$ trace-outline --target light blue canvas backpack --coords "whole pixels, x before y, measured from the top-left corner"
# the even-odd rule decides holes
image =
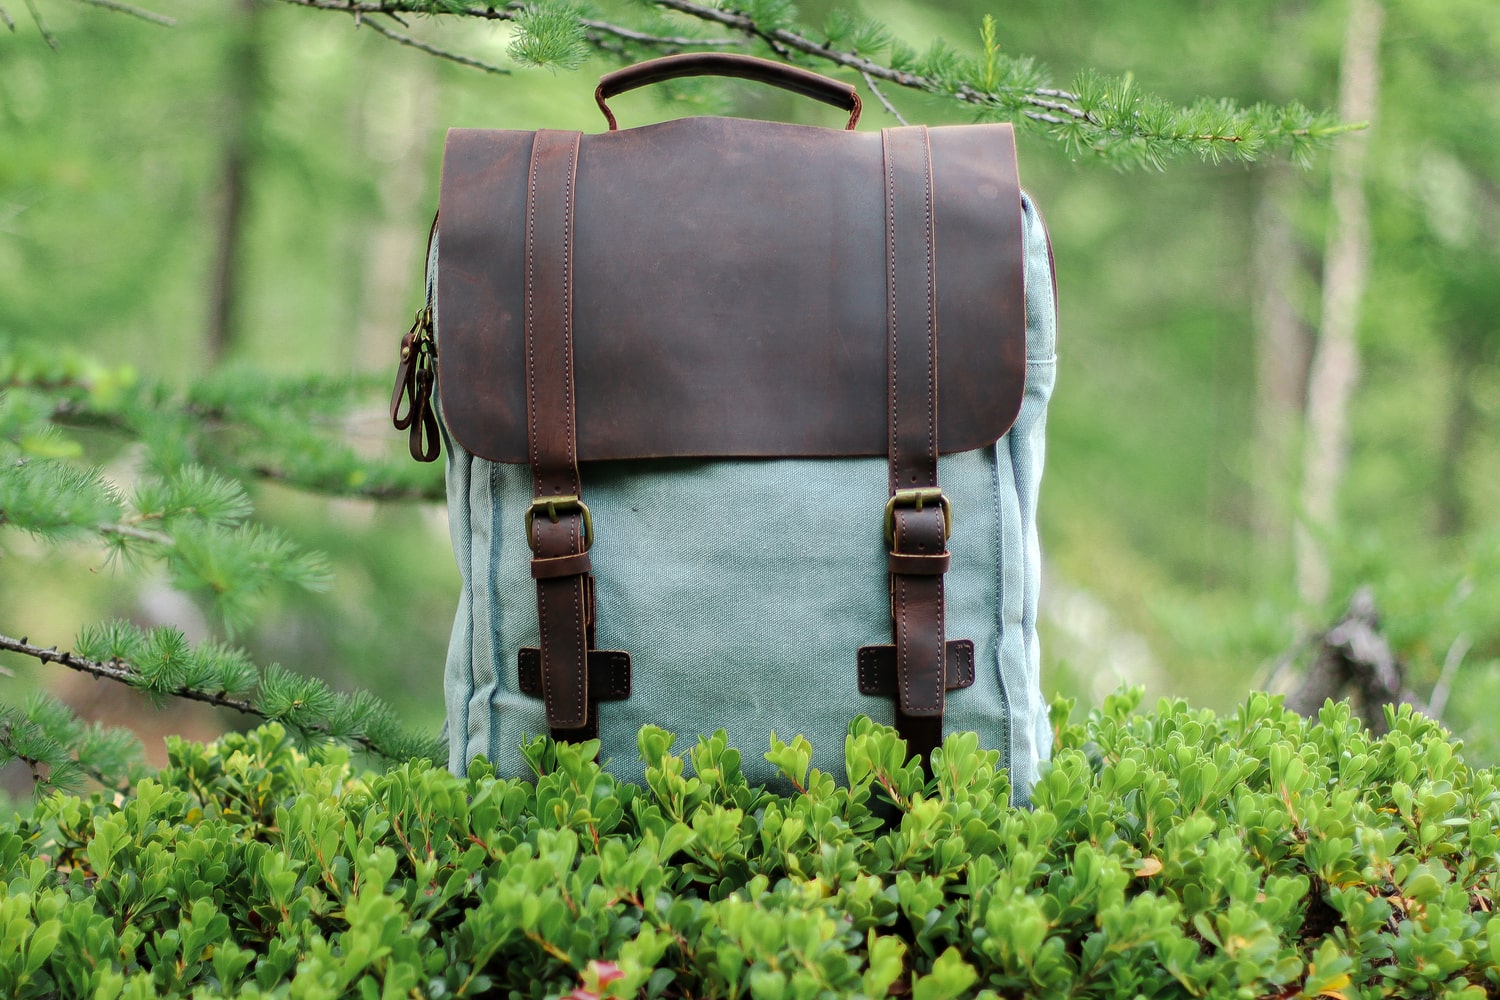
[[[393,413],[421,459],[446,446],[449,524],[463,582],[444,674],[451,770],[485,756],[504,774],[526,773],[518,748],[526,736],[600,740],[600,759],[618,776],[640,780],[636,732],[651,723],[688,739],[725,729],[751,781],[775,783],[777,770],[763,759],[771,735],[808,738],[816,767],[842,777],[846,729],[858,714],[898,728],[914,752],[926,753],[947,731],[974,730],[1010,770],[1016,801],[1025,801],[1052,740],[1039,684],[1037,500],[1054,367],[1055,293],[1050,247],[1041,215],[1018,187],[1009,125],[852,131],[859,99],[847,85],[774,63],[717,53],[650,61],[604,77],[598,95],[612,129],[600,134],[455,130],[448,136],[440,210],[428,257],[429,304],[405,342]],[[761,79],[851,110],[850,131],[702,117],[618,132],[604,100],[623,90],[672,76],[711,73]]]

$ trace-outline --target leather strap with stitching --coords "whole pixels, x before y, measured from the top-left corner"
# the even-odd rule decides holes
[[[592,635],[591,566],[588,558],[577,460],[572,325],[574,199],[581,132],[542,129],[535,134],[527,190],[525,249],[525,335],[528,453],[535,500],[571,497],[574,504],[534,505],[529,530],[538,605],[541,689],[553,738],[576,740],[595,715],[588,664]]]
[[[937,318],[932,162],[926,127],[916,126],[882,130],[887,243],[889,492],[892,498],[890,572],[895,668],[896,726],[912,754],[924,760],[941,741],[948,665],[943,580],[947,567],[947,513],[944,500],[910,501],[914,490],[937,492]]]

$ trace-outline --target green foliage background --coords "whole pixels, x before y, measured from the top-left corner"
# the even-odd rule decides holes
[[[1048,558],[1043,686],[1096,701],[1124,680],[1221,708],[1237,702],[1304,628],[1332,620],[1355,585],[1373,583],[1390,632],[1423,689],[1459,640],[1470,643],[1446,716],[1483,760],[1498,754],[1485,709],[1500,699],[1500,329],[1500,101],[1495,100],[1492,57],[1500,46],[1500,8],[1486,0],[1408,0],[1388,5],[1381,108],[1372,133],[1368,185],[1376,254],[1360,332],[1365,362],[1353,412],[1353,452],[1332,549],[1337,583],[1329,607],[1297,606],[1287,525],[1298,501],[1295,468],[1270,477],[1256,471],[1252,245],[1256,211],[1269,199],[1290,215],[1299,255],[1290,294],[1307,325],[1314,325],[1328,186],[1326,154],[1307,169],[1177,164],[1164,172],[1101,169],[1030,133],[1021,137],[1023,180],[1046,211],[1057,248],[1062,309],[1061,376],[1052,414],[1041,529]],[[488,76],[396,45],[342,16],[269,4],[249,22],[243,5],[167,1],[153,7],[179,19],[171,30],[83,5],[39,2],[57,52],[24,22],[0,37],[0,339],[15,352],[97,359],[91,386],[155,385],[188,401],[258,384],[249,370],[292,377],[385,375],[419,293],[421,249],[436,196],[442,132],[447,126],[600,128],[591,80],[612,63]],[[260,660],[327,677],[336,688],[368,686],[400,704],[412,722],[434,729],[440,716],[440,671],[457,584],[440,509],[428,504],[328,499],[259,479],[250,490],[259,517],[330,557],[334,584],[316,595],[272,588],[252,622],[234,635]],[[924,4],[874,0],[862,8],[919,51],[937,37],[977,54],[981,14],[996,13],[1001,50],[1034,56],[1061,81],[1088,67],[1132,75],[1141,87],[1186,104],[1204,95],[1334,107],[1344,3],[1151,3],[1015,2],[1002,11],[971,2]],[[193,639],[225,636],[214,615],[104,561],[102,548],[57,547],[11,531],[0,538],[0,629],[66,644],[83,624],[114,616],[183,626]],[[224,151],[244,141],[251,166],[239,334],[213,389],[190,389],[208,367],[205,339]],[[748,88],[679,87],[620,99],[622,123],[716,111],[833,122],[789,97]],[[261,407],[266,436],[311,426],[322,439],[351,441],[358,453],[399,459],[402,443],[383,421],[384,387],[372,380],[354,417]],[[414,19],[414,33],[493,62],[507,62],[508,25]],[[76,433],[87,458],[128,481],[142,457],[132,434],[87,426]],[[887,90],[911,120],[967,121],[954,102]],[[16,678],[0,678],[8,702],[36,683],[34,666],[15,660]],[[841,5],[805,3],[803,20],[816,25]],[[1282,528],[1257,527],[1257,503],[1275,510]],[[892,121],[867,100],[869,127]]]

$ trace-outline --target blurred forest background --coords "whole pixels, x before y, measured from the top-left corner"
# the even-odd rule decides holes
[[[1292,685],[1305,639],[1336,620],[1358,586],[1371,587],[1387,634],[1424,697],[1444,677],[1444,718],[1484,761],[1500,761],[1500,469],[1500,10],[1493,0],[1014,1],[866,2],[860,7],[918,50],[937,37],[977,51],[982,14],[995,14],[1004,51],[1034,56],[1063,84],[1084,68],[1123,74],[1171,100],[1293,101],[1373,122],[1298,166],[1270,157],[1250,166],[1176,161],[1161,171],[1112,169],[1027,130],[1019,136],[1023,181],[1046,212],[1055,242],[1061,303],[1060,368],[1042,502],[1044,689],[1094,703],[1123,683],[1226,710],[1253,687]],[[182,387],[212,371],[253,386],[250,372],[359,378],[361,406],[331,427],[365,454],[402,461],[406,444],[383,413],[398,343],[420,301],[421,264],[447,126],[602,128],[592,97],[595,76],[617,64],[598,56],[575,71],[488,74],[397,45],[347,16],[255,0],[151,3],[175,28],[62,0],[34,0],[56,49],[13,3],[14,30],[0,33],[0,349],[75,356],[112,379]],[[321,594],[277,590],[234,637],[262,661],[325,677],[337,688],[369,687],[432,731],[441,723],[441,669],[458,586],[441,503],[328,497],[252,478],[257,517],[331,557],[333,585]],[[82,625],[110,617],[181,626],[192,639],[224,636],[223,624],[157,574],[106,565],[99,545],[48,546],[14,531],[0,537],[0,631],[66,647]],[[124,690],[6,655],[0,700],[15,702],[36,684],[139,726],[155,750],[164,731],[207,735],[236,716],[153,714]],[[764,88],[708,85],[621,98],[622,126],[704,112],[835,123],[838,114]],[[412,35],[506,66],[509,25],[413,19]],[[118,434],[81,429],[89,458],[128,482],[136,447]],[[885,88],[905,118],[936,124],[971,120],[957,103]],[[895,122],[867,93],[864,128]],[[806,0],[802,21],[817,24],[838,5]],[[409,470],[412,483],[441,489],[438,466]]]

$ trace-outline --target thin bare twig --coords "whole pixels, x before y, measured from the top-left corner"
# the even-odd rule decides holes
[[[138,18],[148,22],[167,27],[176,27],[176,19],[169,16],[160,14],[117,0],[78,0],[78,2],[99,7]]]
[[[0,6],[0,23],[3,23],[13,34],[16,30],[15,23],[3,6]]]
[[[97,529],[101,534],[170,547],[174,544],[173,540],[166,535],[137,528],[129,524],[121,523],[109,525],[102,525]]]
[[[1452,683],[1463,660],[1472,647],[1472,640],[1468,633],[1459,635],[1450,646],[1438,679],[1429,698],[1429,714],[1440,721],[1451,692]]]
[[[873,78],[868,73],[860,72],[868,88],[885,110],[897,120],[903,127],[910,124],[894,106],[878,86]]]
[[[25,0],[26,5],[41,36],[51,49],[57,51],[60,47],[59,41],[47,26],[36,5],[34,0]]]
[[[395,42],[447,60],[498,75],[509,75],[511,70],[434,46],[430,44],[387,28],[372,18],[360,17],[360,24]],[[400,22],[393,15],[387,15]]]
[[[684,36],[657,36],[605,22],[587,19],[580,19],[579,23],[587,29],[611,35],[626,40],[649,46],[668,48],[714,47],[731,47],[743,44],[739,39],[707,39]]]

